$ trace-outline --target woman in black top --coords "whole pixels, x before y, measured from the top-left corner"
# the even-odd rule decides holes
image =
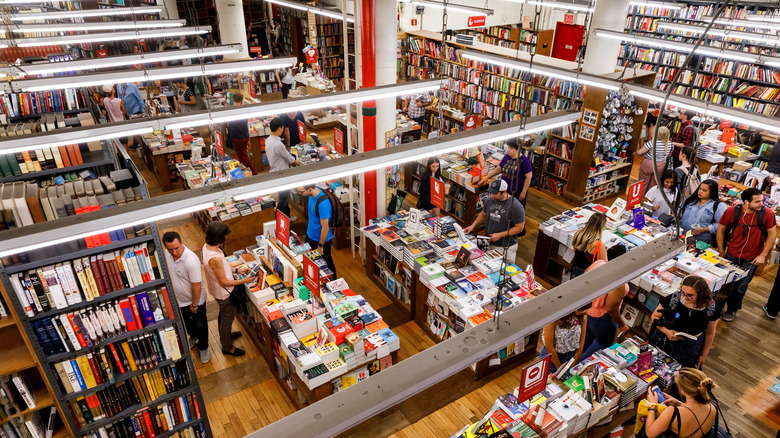
[[[647,401],[654,405],[649,408],[645,428],[647,438],[654,438],[662,436],[666,438],[700,438],[709,437],[716,420],[716,410],[711,401],[713,400],[712,391],[716,386],[713,381],[702,372],[691,368],[681,368],[675,379],[675,386],[679,389],[681,401],[665,393],[667,408],[659,415],[657,411],[658,397],[651,387],[647,394]]]
[[[706,360],[713,342],[721,310],[713,300],[709,287],[703,278],[693,275],[689,275],[683,279],[680,290],[660,299],[659,304],[652,316],[655,321],[663,320],[657,327],[651,338],[650,343],[661,349],[684,367],[695,367],[700,368]],[[692,337],[682,336],[674,333],[684,333]]]
[[[417,208],[424,209],[438,216],[440,213],[438,207],[434,206],[431,201],[431,186],[430,179],[432,176],[441,180],[440,165],[439,159],[435,157],[430,157],[426,166],[426,167],[421,176],[421,181],[419,189],[419,194]]]

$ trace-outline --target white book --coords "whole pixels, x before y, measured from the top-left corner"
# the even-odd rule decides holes
[[[53,266],[44,267],[44,273],[45,279],[41,280],[47,282],[51,294],[55,301],[55,306],[59,309],[63,309],[71,305],[75,304],[71,296],[71,292],[68,287],[63,285],[57,271],[57,268]],[[59,271],[61,271],[61,267],[60,265]]]
[[[171,414],[169,406],[166,404],[162,404],[163,413],[167,424],[172,426],[174,423],[173,418]]]
[[[77,281],[70,262],[66,262],[62,264],[62,268],[66,278],[68,284],[71,290],[72,295],[76,303],[79,303],[83,301],[78,285]]]
[[[164,340],[164,342],[161,342],[164,352],[167,361],[171,359],[171,353],[167,340],[167,336],[164,332],[164,329],[158,329],[158,334],[161,340]]]
[[[80,319],[81,319],[82,323],[87,331],[87,334],[92,341],[96,343],[98,339],[96,330],[93,326],[89,317],[87,317],[86,313],[83,311],[78,314]]]
[[[45,438],[46,428],[40,416],[40,412],[34,412],[32,415],[25,417],[26,419],[24,423],[32,438]]]
[[[57,417],[58,417],[57,412],[57,406],[52,406],[49,411],[49,415],[48,415],[45,434],[46,438],[52,438],[54,429],[55,429]]]
[[[27,298],[25,291],[22,285],[22,281],[19,274],[11,275],[11,281],[12,285],[21,305],[25,312],[26,316],[31,317],[35,315],[31,305]]]
[[[172,327],[167,327],[165,330],[166,338],[168,342],[172,360],[179,360],[181,357],[181,351],[180,351],[177,337],[176,333]]]
[[[36,405],[34,398],[30,389],[27,384],[18,373],[15,373],[12,378],[12,381],[15,386],[27,405],[29,409],[34,409]]]
[[[179,397],[178,400],[181,410],[186,418],[186,421],[191,421],[190,414],[189,416],[189,411],[184,403],[183,397]]]
[[[126,321],[125,320],[123,316],[123,312],[120,306],[118,300],[114,305],[114,312],[116,316],[115,317],[112,313],[112,318],[116,317],[118,322],[120,325],[120,331],[123,332],[127,331]]]
[[[81,385],[77,377],[72,365],[70,361],[67,360],[62,362],[62,365],[65,370],[67,375],[74,389],[79,388],[79,390],[83,390],[87,388],[82,386]]]
[[[110,317],[102,306],[96,309],[96,314],[101,327],[103,332],[112,336],[115,332],[114,328],[113,323],[110,322]]]
[[[129,260],[124,252],[125,251],[116,250],[115,252],[118,256],[122,263],[129,284],[131,289],[139,285],[135,283],[135,279],[130,268]]]
[[[0,186],[0,204],[3,209],[12,211],[14,222],[18,225],[16,226],[21,226],[22,224],[15,206],[14,199],[14,188],[13,184],[4,184]]]
[[[130,267],[131,272],[136,286],[143,284],[143,280],[142,280],[137,262],[137,258],[135,257],[135,253],[132,248],[124,248],[125,258],[127,263]]]
[[[147,247],[148,246],[144,244],[140,245],[140,246],[142,250],[147,267],[149,275],[152,281],[156,279],[153,269],[151,261],[151,256],[148,251]]]
[[[115,332],[122,332],[122,325],[116,312],[117,309],[109,304],[106,310],[107,313],[110,318],[111,323],[113,326]]]
[[[15,182],[13,186],[13,201],[22,226],[34,225],[34,221],[33,219],[25,198],[26,192],[26,184],[23,182]]]
[[[75,350],[78,351],[82,348],[69,321],[66,314],[59,315],[59,317],[62,324],[72,345],[73,345]],[[67,366],[66,369],[67,372]]]

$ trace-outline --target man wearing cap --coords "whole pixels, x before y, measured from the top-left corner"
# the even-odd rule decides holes
[[[504,257],[506,264],[515,264],[518,246],[516,237],[524,230],[525,222],[524,208],[520,201],[508,194],[508,186],[505,180],[496,180],[491,182],[488,191],[491,197],[484,202],[483,209],[472,224],[463,231],[470,234],[481,224],[486,221],[486,234],[490,240],[490,249],[496,249],[503,252],[504,247],[508,247]]]

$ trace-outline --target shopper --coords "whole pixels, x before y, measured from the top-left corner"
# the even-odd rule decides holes
[[[255,278],[251,276],[238,280],[233,279],[233,273],[244,274],[249,270],[244,266],[232,270],[224,253],[224,246],[227,236],[231,231],[228,225],[220,221],[214,221],[209,223],[206,230],[205,243],[202,249],[203,264],[206,276],[206,282],[210,293],[216,300],[219,305],[218,324],[222,354],[236,356],[242,356],[246,353],[241,349],[233,346],[232,341],[242,335],[240,331],[232,331],[232,324],[235,318],[236,309],[231,297],[235,287],[241,285],[253,282]]]
[[[201,262],[197,255],[183,244],[180,235],[172,231],[164,233],[162,241],[166,249],[165,257],[174,293],[176,297],[184,325],[189,337],[189,344],[191,348],[197,343],[201,362],[205,364],[210,361],[210,354],[208,350],[208,324],[206,308],[206,293],[202,281]]]
[[[571,279],[575,278],[585,272],[590,265],[597,260],[607,260],[607,251],[605,246],[601,241],[602,235],[606,226],[607,218],[603,213],[595,212],[588,220],[585,226],[574,233],[572,240],[572,245],[575,251],[570,276]]]
[[[289,169],[290,165],[300,165],[300,161],[290,154],[281,138],[285,130],[285,123],[282,117],[277,117],[271,120],[270,125],[271,135],[265,140],[265,149],[270,167],[270,172],[274,172]],[[289,190],[283,190],[278,193],[277,209],[290,218],[289,198],[290,194]]]
[[[656,324],[656,328],[649,342],[659,348],[685,367],[700,367],[705,363],[714,340],[717,324],[721,314],[721,310],[714,301],[709,287],[703,278],[693,275],[689,275],[683,279],[680,290],[660,299],[659,304],[652,316]]]
[[[776,275],[775,280],[766,304],[763,307],[766,316],[771,320],[775,320],[780,312],[780,276]],[[776,245],[774,249],[780,251],[780,245]]]
[[[621,317],[620,312],[623,298],[629,293],[629,284],[623,284],[604,295],[594,300],[587,311],[588,319],[582,357],[587,358],[596,351],[607,348],[613,344],[618,333],[624,333],[630,330]],[[626,246],[618,244],[607,250],[607,257],[611,262],[627,252]],[[606,260],[597,260],[585,271],[588,272],[606,264]]]
[[[145,104],[138,87],[135,83],[130,82],[117,85],[117,94],[122,100],[124,104],[128,118],[134,118],[139,117],[145,114]]]
[[[423,209],[433,213],[434,215],[439,216],[440,214],[439,208],[432,204],[431,199],[431,177],[441,179],[440,162],[437,157],[431,157],[428,161],[426,167],[421,176],[419,191],[418,201],[416,205],[417,209]]]
[[[771,173],[776,175],[780,174],[780,138],[774,145],[771,151],[766,170]]]
[[[253,175],[256,175],[257,173],[251,160],[248,153],[249,133],[248,123],[246,119],[239,119],[227,123],[228,135],[231,140],[233,147],[236,152],[239,162],[251,170]],[[242,105],[244,100],[243,95],[239,93],[235,93],[233,96],[234,105],[238,106]]]
[[[584,349],[585,337],[588,322],[587,313],[587,307],[583,307],[564,317],[545,326],[542,333],[543,347],[539,357],[545,357],[549,352],[551,359],[549,372],[554,372],[570,359],[574,358],[574,363],[579,363]]]
[[[431,103],[428,93],[422,93],[406,97],[404,101],[402,110],[406,113],[408,117],[420,125],[424,124],[426,109]]]
[[[727,208],[726,204],[720,202],[718,195],[718,184],[713,180],[705,180],[699,186],[695,193],[684,200],[680,208],[681,218],[681,228],[684,233],[691,231],[696,240],[710,243],[718,228],[718,224],[720,220]]]
[[[673,170],[667,169],[660,174],[663,185],[663,193],[666,196],[665,200],[661,190],[658,186],[652,187],[645,195],[644,201],[652,205],[653,213],[651,214],[655,217],[659,217],[663,214],[669,214],[671,210],[667,202],[674,203],[676,198],[677,188],[676,174]]]
[[[306,241],[312,249],[318,250],[322,255],[333,274],[334,278],[338,278],[335,265],[332,258],[332,244],[333,234],[329,222],[334,213],[330,199],[324,190],[314,185],[309,185],[297,188],[298,194],[305,198],[308,197],[308,222],[306,236]]]
[[[766,259],[775,243],[776,235],[776,223],[775,216],[772,210],[763,205],[763,195],[757,188],[748,188],[742,192],[741,197],[743,204],[727,208],[720,219],[717,231],[717,244],[719,253],[733,263],[747,270],[747,275],[734,284],[727,302],[727,309],[723,316],[724,321],[729,322],[734,320],[737,312],[741,307],[744,296],[758,266],[765,263]]]
[[[680,126],[679,130],[675,136],[673,142],[674,149],[672,153],[675,167],[680,165],[679,155],[683,147],[689,146],[693,146],[696,139],[696,128],[691,120],[695,115],[694,111],[685,109],[679,113]]]
[[[463,230],[467,233],[471,233],[481,224],[485,222],[486,235],[490,237],[490,249],[496,249],[504,253],[504,260],[507,265],[515,264],[518,245],[517,238],[525,228],[525,211],[521,203],[509,195],[507,182],[503,180],[496,180],[491,182],[488,190],[490,197],[484,202],[483,209],[472,224]]]
[[[670,135],[669,129],[663,126],[658,129],[657,138],[651,136],[646,143],[635,151],[635,155],[644,157],[639,169],[638,181],[644,181],[643,189],[645,194],[656,185],[656,181],[653,171],[653,167],[655,167],[659,176],[666,170],[667,158],[671,151],[672,147],[669,141]],[[650,125],[647,129],[648,136],[654,134],[654,125]],[[653,157],[653,148],[655,148],[655,157]]]
[[[102,86],[102,90],[105,95],[103,99],[103,105],[105,109],[107,118],[109,122],[117,122],[125,120],[125,116],[126,112],[124,102],[117,96],[116,91],[113,85],[107,84]]]
[[[526,198],[533,174],[533,168],[529,159],[520,152],[519,144],[514,139],[506,142],[506,153],[502,159],[499,166],[492,170],[480,180],[479,185],[483,185],[487,180],[501,173],[502,179],[506,181],[509,187],[509,193],[525,205]]]
[[[687,198],[695,192],[701,180],[701,175],[698,166],[692,165],[693,161],[694,147],[684,147],[679,156],[680,165],[675,168],[675,172],[677,173],[677,180],[680,185],[680,189],[679,193],[683,199]]]
[[[174,79],[174,84],[177,89],[177,95],[176,102],[178,111],[182,113],[195,111],[196,107],[196,101],[195,96],[191,88],[189,87],[184,79]]]
[[[668,406],[661,414],[657,414],[657,408],[653,406],[649,408],[645,425],[645,430],[647,438],[655,438],[661,436],[669,438],[697,438],[710,437],[717,418],[716,408],[713,404],[714,399],[712,392],[717,385],[700,370],[689,368],[681,368],[675,378],[675,385],[679,390],[682,401],[664,393],[665,399],[664,404]],[[649,387],[647,395],[647,401],[654,405],[659,403],[658,395]]]
[[[279,18],[275,18],[273,21],[273,46],[276,50],[278,56],[283,55],[282,50],[282,29],[281,22]]]
[[[285,116],[281,116],[285,123],[285,142],[289,148],[306,142],[305,129],[305,119],[302,112],[288,112]],[[302,135],[299,129],[299,122],[304,125],[304,131]]]
[[[287,99],[291,88],[294,83],[294,77],[292,71],[290,67],[285,67],[281,68],[277,68],[275,72],[279,88],[282,93],[283,99]]]

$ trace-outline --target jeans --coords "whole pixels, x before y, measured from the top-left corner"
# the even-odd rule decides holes
[[[725,257],[728,260],[744,269],[748,270],[746,277],[735,283],[727,301],[727,311],[736,311],[741,309],[743,299],[746,293],[748,286],[752,279],[758,266],[754,264],[753,265],[752,260],[740,259],[731,256],[727,254]]]
[[[766,304],[767,308],[767,313],[772,316],[776,317],[780,311],[780,276],[776,275],[774,283],[769,296],[768,300]]]
[[[256,174],[254,167],[248,153],[247,147],[249,142],[249,138],[244,138],[242,139],[232,139],[233,148],[235,149],[237,156],[238,161],[245,166],[251,170],[253,175]]]
[[[222,351],[231,351],[233,347],[232,336],[232,324],[235,318],[235,306],[230,297],[223,300],[216,299],[219,305],[218,323],[220,342]]]
[[[290,218],[290,209],[289,205],[290,191],[288,190],[283,190],[278,193],[278,198],[277,209],[283,213]]]
[[[192,313],[189,306],[181,307],[180,311],[185,328],[187,333],[190,337],[194,337],[198,339],[197,346],[199,350],[208,350],[208,328],[207,311],[205,303],[199,306],[196,313]]]
[[[332,239],[324,243],[323,248],[323,257],[326,263],[329,268],[333,273],[334,279],[338,278],[336,271],[335,265],[333,261],[331,253],[332,245]],[[319,242],[315,240],[311,239],[307,235],[306,241],[314,251],[319,246]]]
[[[411,118],[413,120],[418,124],[422,126],[425,120],[425,115],[423,115],[423,116]]]
[[[565,352],[566,353],[557,352],[557,355],[560,361],[561,365],[563,365],[575,356],[576,350],[575,351]],[[558,370],[551,360],[550,362],[550,367],[547,373],[553,373]],[[543,347],[540,354],[540,358],[546,357],[547,353],[546,347]]]
[[[291,90],[292,84],[290,84],[282,83],[282,87],[281,90],[283,98],[283,99],[287,99],[290,88]]]
[[[585,359],[594,353],[594,352],[608,347],[614,343],[617,333],[618,325],[608,313],[599,318],[588,316],[587,321],[586,332],[584,344],[584,351],[581,358]]]

